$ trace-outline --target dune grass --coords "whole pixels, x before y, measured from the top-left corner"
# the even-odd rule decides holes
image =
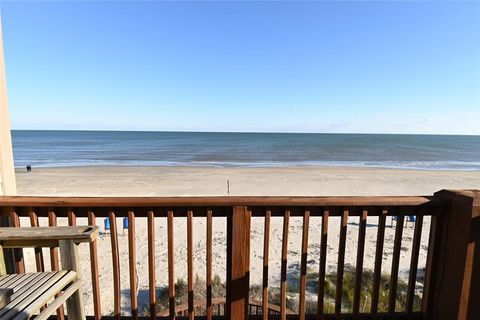
[[[346,264],[344,271],[344,276],[342,290],[342,312],[352,312],[354,296],[355,280],[355,267]],[[317,272],[308,269],[307,276],[306,307],[306,314],[315,314],[317,310],[318,280],[319,276]],[[367,269],[362,272],[362,283],[360,297],[360,312],[370,313],[373,278],[373,271]],[[336,273],[328,273],[325,278],[324,307],[324,313],[333,313],[335,309],[336,283]],[[299,273],[294,273],[289,276],[287,288],[287,308],[298,313],[299,291]],[[390,278],[390,274],[382,274],[380,282],[378,308],[378,312],[386,312],[388,309]],[[398,278],[395,310],[400,312],[405,310],[406,302],[407,282]],[[188,290],[186,281],[183,279],[178,279],[175,285],[176,299],[176,306],[188,303]],[[194,298],[196,302],[206,302],[206,291],[205,280],[197,276],[194,282]],[[212,281],[212,298],[220,298],[226,296],[226,284],[222,282],[219,276],[216,274]],[[159,290],[157,300],[157,310],[163,310],[168,309],[169,298],[168,291],[168,286]],[[280,305],[280,288],[272,286],[269,290],[269,303]],[[252,285],[250,289],[250,300],[262,301],[262,289],[261,285]],[[420,310],[421,295],[415,293],[414,302],[414,310]]]

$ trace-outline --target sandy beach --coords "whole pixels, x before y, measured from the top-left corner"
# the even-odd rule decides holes
[[[180,196],[227,195],[227,180],[230,184],[229,195],[429,195],[441,189],[480,188],[480,171],[434,171],[333,167],[255,168],[144,167],[110,167],[34,168],[32,173],[17,170],[17,185],[19,195],[93,196]],[[136,224],[137,268],[139,279],[139,303],[141,310],[148,302],[148,279],[146,218],[138,218]],[[110,237],[103,234],[98,241],[99,263],[101,288],[109,288],[101,291],[102,312],[113,311]],[[254,218],[252,222],[251,257],[251,283],[260,285],[263,253],[263,219]],[[282,218],[274,218],[271,225],[270,260],[270,286],[279,286],[282,228]],[[166,261],[166,220],[159,217],[156,221],[156,244],[157,282],[159,289],[167,284]],[[186,220],[178,217],[175,222],[175,277],[186,279]],[[205,278],[205,218],[194,218],[194,273],[201,278]],[[214,218],[214,235],[213,272],[224,278],[225,270],[225,219]],[[289,242],[288,263],[289,276],[294,276],[299,267],[302,224],[301,218],[292,218],[289,230]],[[122,308],[127,313],[129,309],[129,278],[127,234],[119,230],[121,236],[119,240],[121,260]],[[320,249],[320,218],[311,218],[308,258],[309,270],[318,270],[318,260]],[[328,256],[328,269],[335,273],[338,247],[339,219],[333,217],[329,225]],[[373,269],[376,237],[376,218],[368,218],[364,268]],[[348,227],[346,263],[354,265],[356,260],[356,245],[358,234],[358,218],[350,218]],[[89,254],[88,246],[82,246],[81,251],[87,314],[92,312]],[[385,234],[384,271],[389,273],[395,228],[388,227]],[[419,266],[425,266],[430,220],[425,218],[422,239]],[[410,260],[411,247],[402,245],[400,264],[401,277],[407,277]],[[26,250],[27,271],[34,271],[33,250]],[[408,244],[413,236],[413,224],[407,224],[402,237]],[[46,264],[49,269],[48,250],[44,250]],[[78,219],[78,224],[86,224],[85,219]],[[47,225],[46,219],[41,219],[40,224]],[[59,224],[66,224],[65,219],[60,219]],[[29,225],[27,220],[22,220],[22,224]],[[98,218],[98,224],[104,223]]]
[[[220,196],[227,195],[227,179],[230,183],[230,195],[302,195],[306,196],[325,195],[430,195],[441,189],[476,188],[480,187],[480,171],[436,171],[338,167],[315,167],[311,166],[299,167],[263,168],[226,168],[111,166],[93,167],[35,168],[29,174],[22,169],[16,171],[18,192],[21,195],[135,196],[202,196],[211,195]]]

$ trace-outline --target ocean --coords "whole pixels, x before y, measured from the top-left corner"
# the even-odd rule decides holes
[[[420,135],[368,134],[319,134],[297,133],[230,133],[186,132],[143,132],[121,131],[51,131],[13,130],[12,135],[15,163],[15,167],[23,167],[29,164],[35,167],[49,167],[103,165],[181,166],[228,167],[332,166],[377,167],[392,168],[450,170],[480,170],[480,136]]]

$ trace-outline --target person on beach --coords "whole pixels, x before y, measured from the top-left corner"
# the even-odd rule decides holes
[[[32,168],[30,164],[27,164],[26,166],[26,170],[27,172],[31,172]]]

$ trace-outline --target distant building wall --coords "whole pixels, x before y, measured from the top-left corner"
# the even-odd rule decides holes
[[[1,181],[0,195],[16,195],[16,185],[11,136],[9,118],[6,81],[5,67],[3,47],[3,38],[1,24],[1,17],[0,19],[0,183]]]

